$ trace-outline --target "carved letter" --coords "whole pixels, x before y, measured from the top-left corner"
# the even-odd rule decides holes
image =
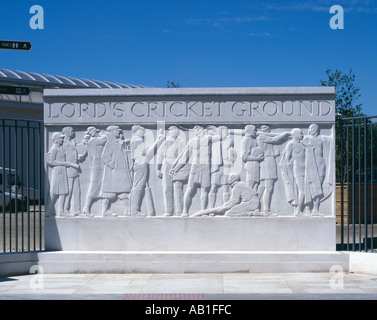
[[[138,102],[134,103],[131,107],[131,113],[135,115],[137,117],[145,117],[145,114],[143,113],[136,113],[135,110],[135,106],[139,105],[143,105],[143,103]]]

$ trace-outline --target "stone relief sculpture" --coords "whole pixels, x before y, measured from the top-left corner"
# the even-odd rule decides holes
[[[75,137],[75,133],[72,127],[66,127],[62,129],[62,133],[65,137],[64,139],[63,148],[65,152],[66,156],[66,161],[74,165],[67,167],[68,187],[69,192],[66,199],[64,207],[65,212],[69,212],[73,215],[77,215],[81,213],[81,202],[80,169],[79,163],[83,159],[83,155],[79,155],[77,149]]]
[[[274,189],[274,185],[278,178],[276,159],[279,155],[278,149],[275,146],[280,143],[287,139],[290,135],[290,133],[283,133],[278,135],[274,135],[270,134],[271,128],[267,125],[262,125],[261,128],[262,132],[257,139],[258,146],[262,149],[264,157],[263,161],[260,164],[260,177],[261,185],[260,194],[262,201],[262,210],[266,215],[270,214],[270,209],[272,196]]]
[[[145,128],[138,125],[132,127],[132,138],[130,143],[131,149],[131,155],[133,162],[133,183],[130,198],[130,212],[131,216],[147,216],[140,212],[142,198],[146,195],[146,199],[148,204],[149,216],[155,216],[155,210],[151,190],[148,184],[149,172],[149,162],[156,153],[156,151],[165,139],[163,135],[159,135],[156,142],[152,146],[148,146],[145,142]]]
[[[282,169],[286,174],[282,175],[285,176],[287,200],[295,208],[294,215],[298,215],[303,214],[305,199],[305,187],[304,183],[305,177],[305,148],[301,141],[303,138],[303,132],[299,129],[293,129],[291,133],[292,140],[287,145],[285,150],[282,155],[280,165]]]
[[[333,177],[333,136],[320,135],[320,126],[312,123],[308,129],[308,133],[305,137],[301,128],[297,128],[281,133],[271,132],[270,126],[264,124],[258,131],[255,125],[249,124],[244,127],[242,138],[235,144],[235,139],[240,131],[234,131],[225,126],[206,126],[196,125],[191,129],[195,136],[187,141],[187,129],[173,125],[169,127],[166,135],[159,130],[155,141],[148,143],[146,137],[146,128],[136,124],[127,133],[131,139],[126,139],[120,126],[112,125],[102,130],[90,125],[81,135],[81,143],[76,145],[75,130],[71,127],[64,127],[61,132],[52,133],[52,147],[46,155],[46,162],[50,171],[50,197],[49,210],[55,209],[57,216],[114,217],[121,215],[133,217],[143,217],[161,215],[166,217],[179,216],[269,216],[273,205],[273,213],[279,214],[280,203],[287,208],[292,207],[292,216],[311,215],[320,215],[321,204],[331,196],[334,184]],[[156,157],[156,175],[150,176],[151,160]],[[240,154],[241,172],[234,172],[238,152]],[[158,214],[155,205],[158,187],[161,187],[161,200],[158,204]],[[111,208],[116,201],[122,204],[123,214]],[[143,200],[146,204],[148,212],[141,213]],[[80,205],[81,192],[85,203],[82,210]],[[93,214],[92,208],[95,201],[99,202]],[[80,176],[85,185],[85,189],[81,189]],[[272,204],[272,199],[277,199],[279,204]],[[201,200],[193,203],[194,197]],[[200,191],[197,197],[196,190]],[[282,193],[286,200],[281,198]]]
[[[91,206],[95,200],[101,198],[101,191],[103,180],[103,174],[105,165],[102,160],[102,156],[103,150],[109,137],[93,126],[89,126],[87,130],[85,136],[87,140],[85,144],[87,149],[88,159],[90,163],[90,180],[85,203],[83,210],[84,215],[93,216],[91,213]]]
[[[190,164],[190,169],[186,191],[184,195],[183,208],[182,216],[186,217],[189,216],[189,211],[194,193],[198,187],[201,189],[201,194],[200,201],[202,210],[207,208],[208,204],[208,196],[211,185],[211,154],[212,138],[207,134],[202,126],[198,125],[194,127],[195,137],[188,141],[186,148],[182,152],[174,163],[170,172],[172,179],[185,165]]]
[[[110,200],[117,198],[123,203],[125,210],[128,210],[129,205],[128,200],[132,187],[131,168],[125,155],[124,152],[127,141],[121,139],[122,135],[122,131],[119,126],[108,126],[107,131],[108,139],[105,145],[101,158],[104,164],[104,169],[100,194],[103,200],[102,216],[116,216],[116,214],[110,211]]]
[[[251,216],[259,213],[260,202],[256,191],[251,188],[247,183],[240,181],[240,176],[237,174],[230,174],[228,180],[229,186],[230,184],[232,190],[230,199],[223,205],[219,207],[202,210],[198,212],[193,215],[195,217],[209,215],[224,215],[232,217]]]
[[[333,137],[320,135],[320,128],[318,124],[311,124],[308,131],[308,135],[303,138],[303,143],[306,147],[306,164],[307,170],[305,176],[308,183],[310,195],[308,198],[312,204],[312,210],[314,215],[319,213],[320,202],[328,197],[332,192],[334,184],[332,173],[333,169],[332,153],[330,152],[333,141]],[[324,161],[326,157],[328,161]]]
[[[258,147],[257,140],[257,128],[253,125],[246,125],[245,128],[245,136],[242,141],[242,159],[244,163],[244,167],[246,172],[246,183],[253,189],[257,192],[260,182],[260,164],[264,159],[264,153],[262,149]]]
[[[180,216],[183,212],[183,185],[184,181],[187,181],[187,175],[180,176],[176,174],[173,178],[169,175],[174,162],[184,149],[186,145],[185,141],[180,138],[181,130],[176,126],[170,126],[168,130],[168,136],[158,149],[157,154],[157,167],[156,169],[158,178],[162,179],[165,212],[164,216],[174,216],[172,215]]]
[[[214,126],[208,126],[207,129],[208,134],[212,136],[211,165],[211,187],[209,193],[209,207],[214,209],[216,202],[218,189],[222,187],[222,195],[223,203],[227,202],[230,197],[230,187],[228,183],[228,178],[234,164],[236,157],[236,153],[234,147],[234,142],[231,136],[230,136],[228,127],[224,126],[220,126],[217,128]]]
[[[65,202],[69,192],[67,169],[69,167],[74,167],[78,168],[78,166],[74,164],[66,162],[66,154],[64,148],[63,150],[64,135],[60,133],[54,133],[52,137],[53,145],[51,149],[46,155],[46,162],[48,166],[52,168],[50,183],[50,189],[51,201],[49,206],[47,212],[52,212],[57,202],[56,216],[63,216],[65,213]]]
[[[303,209],[307,208],[306,215],[320,215],[319,210],[320,202],[325,196],[326,191],[323,189],[331,190],[331,188],[324,188],[325,176],[329,187],[333,184],[331,174],[327,174],[326,166],[326,162],[324,156],[324,150],[327,144],[331,144],[332,138],[319,135],[319,127],[316,123],[309,126],[309,135],[304,138],[301,129],[292,129],[292,141],[288,143],[283,153],[284,155],[281,159],[280,164],[286,189],[287,201],[295,207],[294,215],[301,215],[305,213]],[[328,164],[332,163],[330,158]]]

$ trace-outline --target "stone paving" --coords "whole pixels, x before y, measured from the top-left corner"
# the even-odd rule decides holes
[[[0,300],[32,299],[37,300],[130,300],[191,300],[282,299],[377,299],[377,276],[364,274],[340,273],[277,273],[239,274],[233,273],[231,274],[68,274],[48,274],[13,276],[0,279]]]

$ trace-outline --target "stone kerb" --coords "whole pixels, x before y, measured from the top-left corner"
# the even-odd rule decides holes
[[[333,250],[335,246],[335,165],[334,154],[335,88],[321,87],[299,88],[222,88],[160,89],[44,90],[47,188],[46,221],[46,246],[52,250],[160,250],[267,250]]]

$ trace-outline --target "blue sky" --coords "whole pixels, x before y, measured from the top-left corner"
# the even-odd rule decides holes
[[[165,87],[168,80],[180,83],[182,87],[250,87],[273,86],[316,86],[326,77],[325,70],[329,68],[348,72],[351,68],[357,77],[356,85],[361,88],[361,101],[365,114],[377,114],[377,89],[377,0],[315,1],[251,1],[223,0],[209,1],[205,0],[145,1],[113,0],[103,1],[63,0],[13,0],[3,1],[0,22],[0,39],[30,41],[33,46],[31,52],[0,51],[0,68],[44,73],[159,87]],[[28,24],[32,16],[29,12],[31,5],[41,5],[44,9],[45,29],[33,31]],[[342,5],[344,12],[344,30],[332,30],[328,24],[333,15],[329,12],[331,5]]]

